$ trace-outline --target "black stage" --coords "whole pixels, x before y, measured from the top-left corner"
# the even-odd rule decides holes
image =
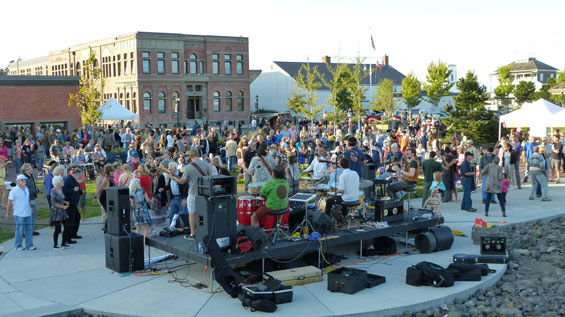
[[[409,231],[422,230],[443,223],[443,217],[434,217],[430,219],[421,219],[423,218],[412,219],[406,214],[406,220],[399,222],[390,224],[385,228],[353,228],[326,234],[318,241],[307,241],[303,240],[297,241],[278,240],[274,245],[269,245],[262,250],[254,251],[243,254],[232,255],[225,253],[226,260],[231,265],[242,264],[261,259],[270,258],[281,260],[291,259],[301,254],[320,251],[320,242],[324,248],[373,238],[383,236],[391,236],[397,234],[406,235]],[[198,243],[193,240],[186,240],[183,235],[179,235],[171,238],[158,236],[156,237],[148,237],[146,241],[147,245],[176,255],[181,260],[197,262],[205,265],[211,263],[210,258],[208,254],[200,254],[198,251]]]

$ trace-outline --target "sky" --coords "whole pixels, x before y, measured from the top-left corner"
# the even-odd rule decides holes
[[[388,55],[390,64],[405,75],[413,71],[420,80],[425,80],[427,65],[436,60],[457,65],[457,75],[462,78],[468,70],[473,70],[488,89],[492,80],[490,76],[498,67],[517,60],[533,57],[561,70],[565,69],[565,25],[562,16],[565,11],[565,0],[541,0],[536,1],[510,0],[427,0],[366,1],[362,0],[255,0],[173,1],[121,0],[73,1],[63,0],[49,1],[21,0],[3,2],[0,23],[0,68],[19,57],[24,60],[48,55],[49,51],[64,49],[73,45],[139,31],[238,36],[249,37],[250,68],[266,70],[272,61],[306,61],[319,62],[324,54],[347,63],[357,56],[365,57],[367,62],[374,63],[384,55]],[[370,35],[375,40],[375,51],[371,46]]]

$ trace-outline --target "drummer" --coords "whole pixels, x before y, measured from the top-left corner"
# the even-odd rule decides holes
[[[260,193],[266,200],[265,205],[258,208],[251,216],[251,226],[260,227],[260,221],[273,211],[281,210],[288,207],[289,202],[288,201],[289,186],[285,176],[285,171],[283,167],[279,165],[273,168],[274,178],[268,181],[262,188]]]
[[[341,193],[343,195],[330,198],[326,201],[326,213],[330,212],[335,204],[340,204],[343,202],[351,202],[359,200],[359,189],[360,179],[358,173],[349,169],[350,166],[348,158],[343,157],[340,161],[340,165],[343,171],[339,177],[336,193]]]
[[[251,161],[247,170],[247,174],[252,175],[252,183],[265,183],[270,180],[273,176],[273,169],[276,165],[274,157],[267,153],[267,146],[265,143],[261,143],[258,149],[257,154]]]

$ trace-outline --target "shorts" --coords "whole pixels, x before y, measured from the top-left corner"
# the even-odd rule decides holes
[[[262,205],[264,206],[259,207],[254,213],[255,218],[260,221],[261,220],[267,216],[272,212],[274,211],[273,209],[266,207],[268,206]]]
[[[195,197],[197,196],[193,196],[189,195],[187,199],[187,205],[188,213],[190,214],[194,214],[195,212]]]
[[[78,207],[82,208],[85,207],[86,203],[86,193],[83,194],[82,193],[79,201]]]
[[[562,164],[562,160],[560,159],[552,159],[551,162],[551,168],[554,169],[560,170],[559,169],[561,168]]]

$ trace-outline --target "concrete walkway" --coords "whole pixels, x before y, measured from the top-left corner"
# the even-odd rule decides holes
[[[52,248],[52,228],[41,229],[41,235],[34,238],[34,243],[39,249],[35,251],[18,251],[13,248],[13,239],[0,246],[5,253],[0,259],[0,316],[39,316],[72,310],[95,312],[102,312],[107,315],[148,316],[254,316],[261,313],[252,313],[243,309],[238,299],[232,299],[224,291],[214,294],[184,286],[172,281],[172,277],[168,274],[144,276],[116,273],[105,268],[104,239],[97,223],[100,219],[89,219],[81,225],[80,233],[83,237],[73,248],[60,251]],[[447,266],[455,253],[479,253],[478,246],[473,246],[470,236],[475,217],[483,217],[484,210],[479,193],[473,193],[473,206],[480,210],[475,213],[461,211],[459,203],[446,203],[442,205],[442,212],[449,227],[466,232],[467,237],[456,237],[452,249],[436,253],[403,255],[385,259],[365,258],[368,261],[349,266],[364,269],[371,273],[386,276],[387,282],[382,285],[350,295],[326,291],[327,283],[326,275],[322,282],[295,287],[293,303],[279,305],[276,316],[293,316],[374,315],[385,316],[402,314],[405,310],[414,312],[452,302],[456,297],[468,297],[478,289],[490,287],[498,281],[506,270],[506,265],[489,265],[497,272],[486,277],[480,282],[456,282],[454,287],[442,289],[409,286],[405,284],[406,267],[424,260]],[[528,183],[520,190],[513,190],[508,195],[508,218],[502,218],[499,205],[491,205],[490,217],[484,219],[490,222],[504,221],[508,223],[521,222],[565,213],[565,185],[551,185],[549,192],[552,202],[528,201],[530,188]],[[176,276],[189,282],[200,281],[207,283],[203,267],[195,264],[189,265],[180,261],[166,261],[155,266],[162,268],[166,266],[172,270],[176,270]],[[151,249],[152,256],[163,255],[162,251]],[[351,257],[343,262],[355,261],[360,259]]]

